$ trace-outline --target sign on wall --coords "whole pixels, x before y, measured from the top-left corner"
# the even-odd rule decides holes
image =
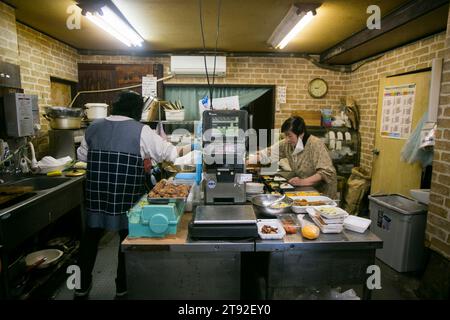
[[[404,139],[408,138],[411,132],[412,121],[413,117],[413,110],[415,99],[415,94],[416,84],[405,84],[407,85],[395,86],[389,86],[384,88],[380,132],[381,136],[389,138]]]
[[[142,96],[151,97],[156,97],[157,95],[157,78],[153,76],[144,76],[146,77],[142,77]]]

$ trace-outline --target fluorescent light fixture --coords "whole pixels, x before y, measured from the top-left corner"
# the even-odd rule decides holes
[[[316,14],[315,10],[319,5],[298,4],[300,5],[293,5],[289,10],[287,14],[280,23],[274,31],[268,41],[271,46],[276,49],[283,49],[306,25],[310,23]],[[305,7],[303,10],[301,6]]]
[[[142,37],[138,34],[125,22],[118,16],[107,6],[103,6],[101,10],[103,14],[96,12],[93,13],[89,12],[86,13],[86,17],[96,25],[105,31],[109,33],[117,39],[129,47],[133,46],[137,47],[141,47],[144,41]]]

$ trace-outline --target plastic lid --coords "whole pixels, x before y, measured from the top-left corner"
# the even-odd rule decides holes
[[[391,194],[387,195],[377,195],[369,196],[369,199],[383,206],[390,208],[390,209],[403,214],[421,214],[427,212],[427,207],[423,205],[419,204],[412,200],[408,198],[398,194]]]

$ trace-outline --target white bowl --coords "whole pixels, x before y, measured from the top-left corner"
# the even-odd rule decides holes
[[[43,263],[36,267],[38,269],[44,269],[50,266],[62,257],[63,253],[61,250],[55,249],[45,249],[28,254],[25,258],[25,260],[27,267],[30,267],[43,258],[48,258]]]

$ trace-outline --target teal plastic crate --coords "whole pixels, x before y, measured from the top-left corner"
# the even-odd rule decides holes
[[[185,201],[175,200],[166,204],[149,204],[145,196],[128,212],[129,228],[129,232],[128,237],[133,238],[149,237],[150,238],[161,238],[171,234],[176,234],[181,217],[184,212],[185,205]]]

